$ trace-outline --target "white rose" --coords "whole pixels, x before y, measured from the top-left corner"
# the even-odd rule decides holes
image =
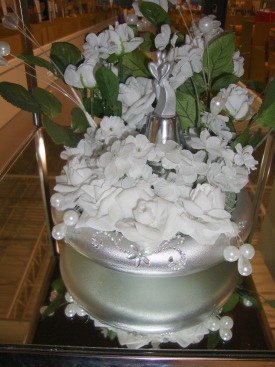
[[[225,107],[233,118],[238,121],[245,119],[249,112],[251,104],[253,103],[254,97],[249,95],[247,89],[242,87],[232,84],[226,89],[221,89],[220,94],[221,92],[221,96],[225,101]]]
[[[110,209],[109,217],[111,222],[115,224],[116,230],[120,231],[127,239],[136,243],[144,250],[151,253],[165,240],[171,239],[176,233],[182,229],[182,220],[179,214],[181,209],[170,202],[154,195],[152,191],[136,187],[124,190],[117,196],[115,202]]]
[[[93,169],[92,168],[87,166],[87,163],[85,159],[80,159],[76,157],[74,158],[68,162],[68,164],[64,166],[64,170],[67,177],[67,181],[69,185],[78,186],[80,185],[92,177],[93,173]]]
[[[207,184],[199,184],[195,189],[191,190],[189,199],[184,198],[182,201],[182,205],[185,210],[185,219],[187,226],[187,234],[196,240],[199,244],[214,244],[220,235],[221,234],[225,234],[231,236],[235,235],[239,232],[234,223],[230,221],[230,214],[224,210],[225,202],[225,196],[220,189]]]

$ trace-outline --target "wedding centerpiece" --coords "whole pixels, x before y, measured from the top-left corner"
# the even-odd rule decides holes
[[[68,243],[61,255],[61,272],[66,286],[74,299],[100,326],[104,325],[119,332],[121,343],[138,347],[153,341],[173,340],[184,346],[198,341],[219,323],[221,337],[225,340],[231,339],[232,319],[219,317],[219,311],[234,289],[240,275],[248,276],[253,271],[249,260],[254,256],[254,248],[245,242],[251,227],[250,200],[243,189],[248,182],[251,170],[255,170],[257,163],[252,154],[274,129],[275,96],[275,82],[270,82],[261,107],[255,110],[254,101],[255,95],[239,82],[243,72],[243,60],[239,51],[235,51],[235,34],[222,31],[219,21],[212,16],[204,16],[183,34],[176,31],[170,24],[167,2],[133,2],[135,13],[128,16],[127,23],[113,25],[98,34],[87,34],[82,51],[67,43],[54,42],[48,60],[28,55],[18,55],[25,63],[44,67],[69,86],[72,93],[69,97],[76,105],[71,114],[71,127],[60,126],[53,120],[61,111],[61,105],[57,98],[46,90],[37,87],[31,92],[16,84],[6,82],[0,83],[0,95],[10,102],[29,111],[42,114],[44,126],[54,142],[66,146],[60,157],[67,161],[60,176],[56,178],[55,192],[51,198],[56,224],[52,232],[53,237]],[[13,13],[3,18],[3,26],[18,28],[18,19]],[[2,56],[9,54],[9,46],[2,42]],[[5,64],[5,59],[1,57],[1,64]]]

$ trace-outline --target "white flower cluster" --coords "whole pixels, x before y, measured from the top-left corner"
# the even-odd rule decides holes
[[[237,225],[230,221],[230,215],[225,209],[225,191],[238,192],[246,184],[249,170],[254,168],[254,162],[249,147],[242,148],[240,144],[236,146],[236,152],[227,148],[226,142],[220,137],[211,137],[207,129],[203,130],[200,137],[191,137],[190,144],[196,153],[182,148],[175,142],[169,141],[165,144],[151,144],[146,137],[126,127],[118,116],[102,119],[101,127],[95,132],[90,131],[74,150],[67,148],[62,157],[69,158],[62,175],[58,177],[55,191],[63,196],[57,202],[54,197],[52,202],[60,211],[80,207],[83,211],[76,224],[76,228],[87,226],[102,231],[119,231],[129,240],[137,243],[150,254],[165,240],[169,240],[179,232],[192,237],[200,244],[213,244],[222,233],[230,237],[237,235],[238,231]],[[89,158],[90,151],[85,147],[93,143],[93,155]],[[163,174],[154,174],[154,168],[161,170]]]

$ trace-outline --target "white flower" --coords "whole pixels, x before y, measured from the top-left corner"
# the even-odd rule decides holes
[[[120,117],[116,116],[111,116],[109,117],[105,116],[102,120],[100,124],[100,128],[96,131],[96,135],[95,136],[97,140],[104,142],[107,144],[112,140],[115,138],[119,138],[123,136],[128,130],[123,121]]]
[[[171,33],[171,29],[169,25],[167,24],[165,24],[161,26],[161,33],[157,34],[157,35],[155,38],[155,47],[160,50],[164,50],[169,42]]]
[[[144,250],[151,253],[165,240],[171,239],[182,227],[182,220],[179,215],[181,210],[172,203],[156,196],[151,192],[136,187],[127,190],[123,190],[117,197],[110,210],[109,216],[111,222],[115,224],[116,229],[122,233],[128,240],[135,242]]]
[[[117,188],[106,183],[106,181],[102,179],[92,181],[90,185],[83,185],[81,195],[77,201],[77,203],[84,211],[81,216],[77,224],[77,227],[91,227],[98,230],[105,231],[112,231],[116,229],[113,224],[109,219],[109,211],[110,203],[114,202],[115,198],[122,190],[121,188]]]
[[[64,73],[64,79],[66,83],[77,88],[91,88],[95,86],[96,85],[96,81],[94,75],[94,70],[98,61],[99,60],[93,59],[90,60],[81,64],[77,67],[73,65],[68,65]]]
[[[214,244],[220,235],[221,234],[226,234],[230,236],[238,234],[238,227],[230,221],[230,214],[224,210],[225,202],[225,196],[218,187],[216,188],[208,184],[199,184],[195,189],[191,190],[189,198],[184,198],[182,201],[182,205],[185,210],[185,219],[188,229],[187,233],[199,243],[202,244]]]
[[[221,156],[223,151],[226,147],[227,143],[220,138],[215,136],[211,136],[208,130],[204,130],[203,129],[200,135],[200,138],[191,136],[191,139],[189,143],[191,148],[199,150],[199,149],[203,149],[207,151],[212,159]]]
[[[115,27],[109,26],[109,30],[105,31],[109,35],[108,46],[109,52],[110,54],[114,53],[118,55],[128,53],[136,49],[143,41],[143,37],[135,37],[132,28],[125,23],[120,25],[117,21]]]
[[[168,55],[168,60],[172,61],[173,58],[176,62],[172,69],[172,74],[169,80],[171,86],[175,89],[185,82],[188,78],[192,76],[194,72],[199,73],[202,69],[202,50],[199,48],[193,48],[189,45],[185,45],[170,51]]]
[[[186,185],[185,180],[179,175],[175,173],[172,172],[171,171],[166,179],[159,177],[154,183],[154,192],[159,196],[169,201],[173,202],[177,202],[178,198],[184,196],[188,196],[190,191],[190,187]]]
[[[241,77],[244,73],[244,59],[241,55],[240,57],[240,51],[236,51],[234,54],[233,58],[234,68],[234,73],[237,77]]]
[[[133,144],[133,148],[132,155],[137,158],[140,159],[144,159],[150,161],[154,160],[156,157],[155,146],[154,144],[149,142],[148,138],[144,135],[139,133],[136,137],[129,135],[125,140],[125,144]]]
[[[153,111],[152,105],[155,99],[155,93],[153,87],[152,80],[146,78],[140,77],[136,78],[134,77],[130,77],[126,80],[125,84],[121,83],[119,86],[119,93],[118,100],[122,102],[122,117],[129,127],[134,129],[140,128],[145,124],[147,119],[147,115]]]
[[[228,142],[234,137],[235,137],[235,133],[231,132],[226,124],[229,120],[228,116],[219,115],[215,115],[208,112],[203,112],[201,116],[201,121],[216,135]]]
[[[254,170],[256,169],[256,165],[258,162],[254,159],[252,155],[253,151],[253,147],[249,145],[242,148],[242,146],[240,143],[236,145],[235,149],[237,152],[237,153],[234,157],[234,161],[236,165],[240,166],[245,165],[245,166],[248,170],[249,173],[251,171],[249,170]]]
[[[249,112],[251,105],[253,102],[255,97],[253,95],[249,95],[248,90],[232,83],[227,89],[221,89],[220,94],[221,98],[225,99],[225,107],[230,114],[235,120],[239,121],[245,119]]]
[[[76,148],[65,147],[65,151],[62,152],[60,156],[62,159],[67,160],[69,157],[74,156],[83,156],[90,157],[93,153],[96,147],[96,141],[94,146],[88,143],[87,142],[85,139],[81,139]]]
[[[89,34],[86,38],[86,42],[83,47],[85,51],[84,50],[84,55],[85,59],[98,58],[106,59],[110,55],[114,53],[118,55],[128,53],[136,49],[143,41],[143,37],[135,37],[132,29],[126,24],[119,24],[116,21],[115,27],[109,25],[109,29],[102,32],[97,36],[94,34]]]
[[[83,46],[84,51],[83,54],[86,60],[91,59],[95,59],[99,60],[99,58],[103,58],[105,59],[109,55],[104,52],[102,53],[100,42],[96,34],[92,33],[91,33],[86,36],[86,41]]]
[[[133,144],[126,144],[117,139],[112,145],[109,151],[101,155],[98,161],[98,165],[103,168],[106,180],[108,184],[115,185],[117,182],[119,180],[126,176],[130,168],[138,164],[142,165],[146,163],[146,159],[138,159],[132,156],[133,148]]]
[[[65,174],[67,177],[67,182],[69,185],[78,186],[85,182],[92,177],[93,173],[93,169],[87,165],[87,161],[83,158],[74,157],[73,159],[68,161],[67,165],[64,166],[64,170]]]
[[[207,175],[207,181],[212,185],[220,188],[224,192],[230,192],[239,193],[242,188],[248,183],[248,171],[245,167],[233,166],[231,165],[229,166],[224,163],[212,163],[209,168]]]
[[[204,160],[206,156],[206,152],[202,150],[194,154],[187,150],[183,150],[181,153],[181,160],[179,166],[179,171],[186,184],[190,184],[194,183],[197,179],[199,174],[200,175],[205,175],[207,171],[208,167]]]

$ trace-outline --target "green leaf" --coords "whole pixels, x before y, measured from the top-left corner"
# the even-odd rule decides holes
[[[48,306],[42,314],[41,318],[42,318],[43,321],[46,317],[55,312],[58,307],[65,301],[65,298],[66,288],[61,278],[58,278],[53,282],[51,286],[53,290],[57,292],[57,296],[54,299]]]
[[[215,349],[220,341],[220,336],[218,331],[216,332],[211,332],[208,334],[207,341],[207,349]]]
[[[46,319],[45,318],[53,313],[61,306],[65,299],[64,294],[59,293],[55,298],[48,306],[42,314],[41,317],[42,320]]]
[[[267,87],[266,93],[261,106],[258,112],[257,118],[257,122],[260,126],[265,127],[274,127],[275,125],[275,117],[274,119],[275,113],[275,79],[273,79],[269,84]]]
[[[261,141],[262,137],[262,130],[259,128],[256,133],[250,136],[248,142],[248,144],[252,146],[253,148],[257,146],[257,144]]]
[[[188,78],[178,89],[184,93],[192,95],[195,99],[196,98],[196,89],[199,96],[205,91],[205,83],[203,77],[201,73],[194,73],[192,77]]]
[[[144,52],[151,52],[156,50],[154,41],[155,35],[151,32],[143,32],[142,36],[144,40],[143,43],[138,47]]]
[[[182,129],[185,131],[195,126],[196,117],[196,102],[195,98],[181,91],[177,91],[176,94],[176,111],[179,118]]]
[[[148,64],[151,60],[149,57],[142,52],[138,50],[135,50],[135,51],[128,53],[123,56],[123,65],[125,66],[132,71],[132,74],[136,77],[151,77],[151,75],[148,69]]]
[[[126,79],[131,76],[133,75],[132,70],[131,70],[127,67],[125,65],[121,64],[119,70],[119,80],[121,83],[125,83]]]
[[[66,290],[63,280],[60,278],[58,278],[53,281],[51,285],[52,289],[59,293],[65,293],[66,291]]]
[[[0,85],[0,95],[8,102],[19,108],[29,112],[38,113],[42,112],[41,111],[40,105],[27,89],[22,86],[15,83],[5,82],[1,82]]]
[[[46,116],[44,116],[43,120],[43,124],[48,134],[55,144],[62,144],[69,147],[76,147],[80,140],[80,138],[69,128],[60,125],[51,120]]]
[[[236,306],[239,302],[240,301],[240,297],[237,293],[233,293],[226,303],[223,305],[222,309],[223,313],[226,313],[232,311]]]
[[[177,37],[176,42],[176,46],[179,46],[177,47],[181,46],[185,44],[185,41],[186,35],[180,32],[176,32]]]
[[[249,127],[246,127],[240,135],[238,135],[236,139],[231,143],[231,147],[234,148],[239,143],[243,146],[245,146],[249,140],[250,135],[249,132]]]
[[[139,8],[144,17],[146,18],[154,25],[159,29],[161,25],[166,24],[170,24],[170,18],[167,12],[159,5],[155,3],[146,1],[141,1],[139,4]]]
[[[95,78],[98,86],[101,92],[101,94],[110,106],[112,106],[116,103],[119,91],[119,80],[117,76],[110,70],[103,66],[99,67],[101,68],[98,68],[95,74]]]
[[[69,43],[65,42],[54,42],[53,44],[52,42],[51,53],[50,57],[51,56],[60,69],[63,74],[66,68],[69,64],[75,65],[78,65],[83,59],[81,51],[75,46]]]
[[[216,38],[207,45],[209,46],[205,48],[203,56],[203,65],[205,70],[208,75],[211,75],[211,80],[215,79],[223,74],[232,74],[234,69],[233,61],[233,57],[235,50],[235,37],[234,33],[223,33],[217,38]]]
[[[98,98],[94,98],[92,105],[92,114],[93,116],[102,117],[104,116],[104,108],[102,100]],[[86,104],[83,105],[86,107]]]
[[[52,118],[60,114],[62,110],[62,105],[60,101],[52,94],[46,90],[38,87],[37,87],[33,89],[32,94],[33,96],[39,104],[43,113],[47,115]]]
[[[114,53],[110,55],[109,56],[106,60],[108,63],[112,63],[114,64],[118,62],[119,60],[119,56]]]
[[[47,60],[44,59],[33,55],[24,54],[20,54],[16,56],[25,62],[30,65],[34,65],[45,68],[53,73],[55,72],[55,69],[52,63]]]
[[[222,74],[222,75],[213,81],[211,91],[213,92],[211,93],[217,94],[222,88],[226,88],[231,84],[237,84],[239,80],[239,77],[238,77],[233,74]]]
[[[84,133],[87,129],[89,126],[89,124],[86,117],[84,113],[80,108],[76,107],[71,110],[71,126],[74,132],[79,133]]]

